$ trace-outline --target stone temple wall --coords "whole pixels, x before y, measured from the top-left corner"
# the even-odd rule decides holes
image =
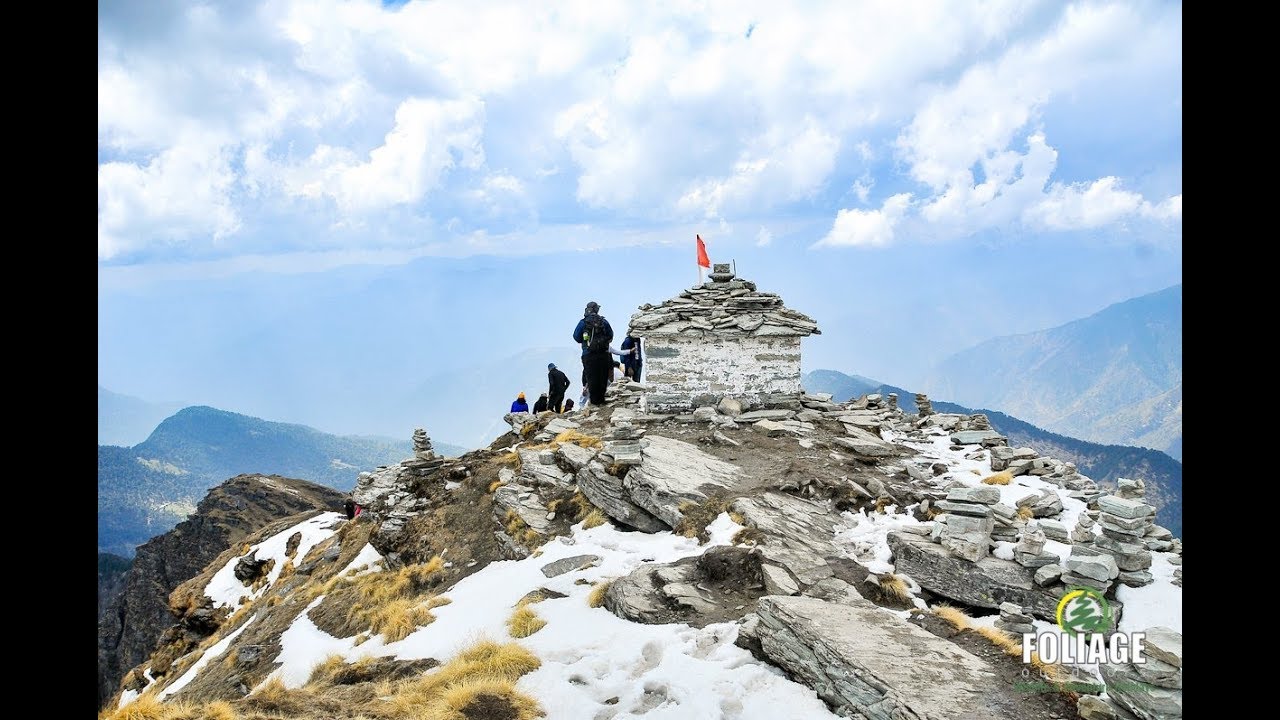
[[[645,384],[654,388],[647,402],[651,411],[666,412],[686,410],[697,404],[712,404],[724,395],[740,400],[747,406],[760,405],[764,396],[771,394],[798,394],[801,390],[801,337],[795,335],[781,336],[718,336],[708,333],[703,337],[660,336],[645,339]]]

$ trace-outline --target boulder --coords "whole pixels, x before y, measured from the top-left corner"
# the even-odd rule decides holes
[[[1107,694],[1116,704],[1144,720],[1169,720],[1183,717],[1182,691],[1178,689],[1164,688],[1144,682],[1142,677],[1131,664],[1118,665],[1103,663],[1098,668],[1107,687]]]
[[[1119,569],[1114,560],[1110,555],[1103,554],[1091,555],[1082,554],[1079,548],[1073,548],[1072,555],[1068,557],[1065,564],[1066,570],[1077,576],[1081,576],[1105,582],[1116,579],[1119,574]]]
[[[573,555],[544,565],[541,570],[545,577],[551,578],[574,571],[596,566],[601,558],[595,555]]]
[[[1036,569],[1033,578],[1036,584],[1043,587],[1051,585],[1059,581],[1064,571],[1063,567],[1055,563],[1041,566]]]
[[[1146,630],[1145,648],[1148,656],[1178,668],[1182,668],[1182,634],[1170,628],[1162,626],[1154,626]]]
[[[1101,511],[1122,518],[1135,519],[1154,515],[1155,511],[1153,507],[1138,500],[1127,499],[1109,495],[1098,498],[1098,506]]]
[[[740,401],[729,397],[725,397],[720,400],[716,407],[719,413],[731,417],[736,417],[742,414],[743,407]]]
[[[951,442],[958,445],[965,445],[984,444],[991,442],[1004,441],[1005,437],[999,433],[991,430],[969,430],[952,433],[950,437]]]
[[[542,501],[540,496],[533,492],[531,488],[520,484],[508,484],[498,488],[493,492],[494,511],[501,521],[507,511],[514,511],[528,527],[541,534],[546,534],[552,526],[547,518],[549,511]]]
[[[578,471],[576,478],[578,487],[591,502],[612,518],[624,524],[645,532],[658,532],[670,529],[670,526],[630,500],[629,495],[623,487],[623,480],[608,473],[599,461],[591,461],[587,466]]]
[[[991,486],[984,485],[970,487],[966,486],[954,487],[949,490],[946,499],[952,501],[979,503],[990,505],[1000,502],[1001,494],[998,488]]]
[[[596,451],[592,449],[582,447],[573,443],[564,443],[559,446],[557,452],[558,456],[563,459],[566,463],[576,471],[581,469],[587,465],[596,455]]]
[[[684,517],[679,507],[685,502],[700,503],[706,500],[709,492],[731,486],[736,482],[739,471],[736,467],[704,452],[695,446],[678,440],[655,435],[644,449],[642,463],[628,472],[622,483],[631,502],[673,527]]]
[[[998,681],[986,663],[950,642],[891,615],[866,600],[853,595],[838,603],[810,597],[764,596],[758,602],[753,634],[766,658],[812,688],[841,715],[880,720],[1003,720],[1017,717],[1006,703],[994,702]]]
[[[908,575],[930,592],[972,606],[995,609],[1003,602],[1011,602],[1028,609],[1036,617],[1051,622],[1055,621],[1056,608],[1061,595],[1055,586],[1042,587],[1034,581],[1034,571],[1011,561],[989,556],[973,562],[959,558],[941,546],[914,534],[890,532],[887,537],[897,572]],[[1119,617],[1120,602],[1112,601],[1113,617]]]
[[[825,504],[777,492],[770,491],[751,498],[740,498],[733,503],[731,508],[742,515],[747,526],[756,528],[763,533],[762,544],[804,551],[822,558],[840,555],[833,543],[837,516]]]

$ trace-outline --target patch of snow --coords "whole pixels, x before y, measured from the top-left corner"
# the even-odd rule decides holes
[[[140,693],[140,691],[127,689],[122,691],[117,708],[121,708],[133,702]]]
[[[275,563],[268,574],[268,581],[255,592],[236,578],[234,572],[237,563],[243,555],[235,557],[215,573],[204,590],[204,594],[213,600],[216,607],[237,607],[244,596],[253,599],[260,598],[278,578],[288,558],[285,553],[289,537],[299,531],[302,537],[293,559],[297,563],[317,544],[331,536],[336,530],[337,522],[344,516],[337,512],[325,512],[290,527],[251,547],[250,553],[256,550],[258,560],[274,559]]]
[[[236,638],[258,618],[256,614],[235,630],[206,650],[196,662],[182,676],[160,691],[158,697],[162,699],[181,690],[196,678],[201,670],[212,660],[222,655]]]
[[[460,486],[462,483],[455,481],[445,481],[445,490],[453,490]]]
[[[696,629],[683,624],[645,625],[622,620],[602,608],[589,608],[587,598],[595,582],[625,575],[644,563],[664,563],[700,554],[712,545],[725,545],[741,527],[723,513],[708,527],[711,540],[707,545],[670,533],[620,532],[608,524],[588,530],[577,524],[571,537],[559,537],[544,545],[541,557],[494,562],[442,594],[453,602],[433,610],[437,620],[398,642],[388,643],[376,636],[356,647],[353,639],[337,639],[320,630],[303,613],[282,637],[281,667],[276,673],[290,688],[304,684],[314,665],[335,652],[352,661],[368,656],[392,656],[403,659],[432,657],[444,662],[480,638],[523,644],[542,659],[542,667],[522,678],[517,687],[538,700],[551,720],[579,720],[611,708],[605,701],[615,698],[616,718],[643,716],[648,720],[725,717],[755,720],[834,717],[811,689],[791,681],[774,667],[757,662],[748,652],[733,645],[738,626],[729,622]],[[505,623],[520,598],[539,587],[566,594],[531,606],[549,624],[532,636],[517,641],[509,637]],[[554,561],[583,553],[600,557],[599,565],[546,579],[540,568]]]
[[[867,512],[865,508],[855,513],[846,511],[841,515],[847,526],[836,530],[834,541],[837,546],[842,546],[848,556],[857,560],[872,572],[880,574],[894,572],[894,566],[891,562],[892,555],[887,542],[887,534],[907,526],[916,526],[924,524],[908,514],[891,513],[887,507],[885,513]]]
[[[352,560],[335,576],[339,577],[344,576],[349,572],[356,570],[350,577],[354,577],[382,570],[383,557],[371,544],[366,543]]]
[[[1014,548],[1017,543],[1006,541],[995,541],[991,554],[997,558],[1010,561],[1014,560]]]
[[[355,637],[337,638],[317,627],[308,615],[309,611],[320,603],[325,597],[321,596],[312,601],[298,616],[290,626],[280,637],[281,651],[275,662],[281,663],[279,668],[265,677],[258,688],[278,676],[287,688],[298,688],[306,683],[314,667],[333,654],[349,656],[355,645]]]
[[[1122,632],[1142,631],[1155,626],[1164,626],[1182,633],[1182,588],[1172,584],[1173,574],[1177,567],[1169,562],[1174,553],[1153,552],[1150,572],[1154,579],[1152,583],[1143,587],[1136,588],[1120,585],[1116,591],[1116,597],[1123,605],[1122,615],[1118,627]]]

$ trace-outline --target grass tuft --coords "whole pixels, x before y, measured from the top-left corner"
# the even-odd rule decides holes
[[[1008,485],[1012,482],[1014,477],[1010,471],[1005,470],[983,478],[981,482],[988,485]]]
[[[931,610],[933,614],[949,623],[957,630],[964,630],[971,627],[972,617],[959,608],[944,604],[937,604]]]
[[[589,607],[597,608],[602,606],[607,592],[613,581],[609,580],[598,583],[594,585],[587,598]]]
[[[517,608],[507,621],[507,625],[511,636],[515,638],[525,638],[541,630],[548,623],[531,608],[523,605]]]
[[[736,532],[732,538],[732,544],[737,545],[741,545],[745,544],[756,545],[760,544],[764,538],[763,532],[754,527],[744,527]]]
[[[882,597],[886,599],[894,600],[901,603],[910,603],[912,596],[907,584],[901,577],[890,573],[879,576],[878,583],[879,591]]]
[[[1030,520],[1034,517],[1034,513],[1031,507],[1026,506],[1022,506],[1017,508],[1017,517],[1023,520]]]
[[[601,438],[583,433],[575,429],[571,429],[560,433],[554,439],[555,443],[563,444],[572,443],[584,448],[593,449],[600,449],[604,446]]]
[[[607,516],[599,509],[595,509],[590,512],[583,521],[583,529],[591,529],[605,524],[608,520]]]
[[[989,641],[996,647],[1008,655],[1018,657],[1022,656],[1022,647],[1021,640],[1007,632],[991,626],[979,626],[971,629]]]

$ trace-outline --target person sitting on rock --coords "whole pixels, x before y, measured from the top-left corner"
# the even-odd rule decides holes
[[[535,403],[533,409],[533,413],[536,415],[548,410],[548,394],[543,392]]]
[[[563,412],[568,413],[572,411],[574,407],[574,401],[571,399],[567,399],[564,401]]]
[[[530,410],[523,392],[519,392],[516,400],[512,403],[510,411],[512,413],[529,413]]]

